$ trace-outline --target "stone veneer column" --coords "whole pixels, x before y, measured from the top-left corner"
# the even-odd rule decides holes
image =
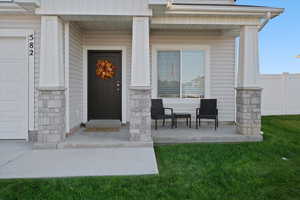
[[[38,126],[37,143],[42,144],[54,144],[63,141],[65,138],[65,97],[64,54],[64,22],[57,16],[41,16],[41,52],[39,76],[39,83],[38,122]]]
[[[39,94],[38,114],[39,118],[38,126],[39,129],[37,137],[37,143],[44,144],[57,143],[65,139],[65,89],[59,89],[55,90],[51,89],[40,89]]]
[[[137,141],[152,142],[151,131],[151,114],[150,110],[151,102],[150,72],[150,62],[149,55],[150,57],[149,36],[149,17],[133,17],[132,32],[132,55],[131,78],[129,111],[130,115],[130,129],[129,129],[131,141]]]
[[[262,89],[260,88],[248,88],[244,87],[244,88],[241,87],[236,89],[237,92],[236,97],[236,110],[237,129],[240,134],[252,136],[253,135],[260,135],[261,131],[261,97]]]
[[[236,117],[237,129],[240,134],[251,136],[259,136],[261,131],[261,94],[262,90],[259,86],[258,80],[259,68],[259,38],[258,36],[259,30],[258,26],[253,26],[241,26],[239,48],[239,55],[238,78],[238,86],[236,90]]]
[[[146,142],[148,141],[152,141],[151,132],[151,115],[150,111],[151,103],[151,90],[147,88],[148,89],[139,89],[132,87],[131,86],[130,91],[130,102],[129,106],[130,120],[130,140],[133,141],[142,141]]]

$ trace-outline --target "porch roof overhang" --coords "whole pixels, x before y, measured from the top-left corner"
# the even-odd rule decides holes
[[[7,0],[3,1],[0,1],[0,13],[3,14],[34,14],[36,7],[37,9],[40,5],[40,1],[38,0]]]
[[[151,23],[153,27],[160,27],[164,26],[166,28],[183,28],[183,30],[186,26],[189,30],[189,27],[201,29],[222,29],[224,33],[231,35],[238,36],[239,34],[240,26],[246,25],[255,26],[259,26],[261,30],[269,20],[279,15],[284,12],[284,9],[278,8],[255,6],[237,5],[231,4],[189,4],[169,3],[152,4],[153,16],[151,19]]]
[[[246,16],[265,17],[267,13],[271,13],[271,18],[273,18],[283,13],[284,9],[280,8],[266,7],[259,6],[237,5],[222,5],[200,4],[172,4],[166,8],[165,14],[188,15],[221,15],[242,16]]]

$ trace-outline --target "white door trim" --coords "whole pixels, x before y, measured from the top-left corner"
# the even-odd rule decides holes
[[[126,125],[127,119],[127,69],[126,60],[127,50],[126,46],[83,46],[83,113],[82,120],[85,124],[88,120],[87,116],[88,114],[88,95],[87,77],[88,73],[88,51],[91,50],[118,50],[122,51],[122,123]]]
[[[27,69],[28,69],[26,74],[27,82],[25,87],[27,91],[26,95],[24,100],[28,106],[25,109],[25,110],[27,117],[27,126],[26,135],[22,136],[22,138],[28,140],[28,131],[34,131],[35,129],[34,111],[35,87],[35,81],[34,77],[35,69],[35,37],[34,32],[33,30],[21,29],[7,29],[3,30],[0,30],[0,37],[11,37],[24,38],[26,44],[24,48],[28,56],[26,57]]]

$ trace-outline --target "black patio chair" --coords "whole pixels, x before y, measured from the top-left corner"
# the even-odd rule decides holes
[[[200,106],[200,108],[197,108],[196,111],[196,127],[198,130],[198,126],[201,126],[201,119],[211,119],[215,120],[215,131],[218,127],[218,114],[217,103],[217,99],[201,99]]]
[[[171,108],[164,108],[163,105],[163,100],[161,99],[152,99],[151,102],[151,117],[154,121],[155,119],[155,130],[157,130],[157,120],[163,120],[163,126],[165,126],[165,120],[167,119],[171,119],[171,128],[173,128],[174,124],[174,118],[173,109]],[[169,110],[170,112],[170,114],[166,114],[166,110]]]

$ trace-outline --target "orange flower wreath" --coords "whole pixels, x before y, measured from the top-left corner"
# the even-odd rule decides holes
[[[114,66],[113,65],[109,60],[98,60],[96,66],[96,76],[100,78],[105,80],[113,78],[115,75],[115,73],[116,75],[115,70],[118,68]]]

